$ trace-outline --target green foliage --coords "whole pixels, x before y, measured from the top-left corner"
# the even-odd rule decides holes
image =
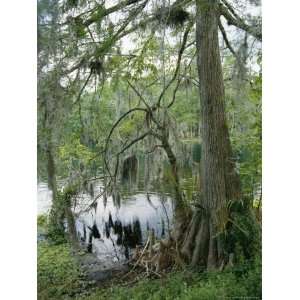
[[[262,79],[260,75],[253,77],[251,86],[247,91],[247,101],[238,106],[232,102],[228,103],[228,116],[235,115],[229,118],[229,124],[232,129],[231,132],[231,138],[236,159],[238,163],[238,170],[242,183],[243,192],[245,196],[250,197],[254,201],[255,194],[261,185],[261,169],[262,165],[261,158],[262,154],[261,117],[261,97]]]
[[[134,134],[137,130],[137,128],[141,128],[144,120],[144,114],[142,113],[135,113],[135,114],[125,120],[119,127],[119,132],[122,137],[124,137],[128,138]]]
[[[65,213],[67,208],[68,210],[71,206],[71,199],[76,193],[78,189],[78,184],[74,183],[65,187],[63,191],[57,191],[57,198],[55,202],[52,206],[47,223],[46,228],[46,232],[48,240],[53,244],[58,245],[66,242],[67,238],[66,237],[65,224],[64,226],[65,218]]]
[[[135,285],[129,288],[114,286],[110,289],[101,289],[97,291],[89,296],[76,299],[95,300],[107,299],[124,300],[139,300],[143,299],[156,300],[175,300],[179,299],[188,300],[213,300],[240,297],[253,297],[253,299],[261,299],[261,267],[258,257],[256,262],[248,262],[243,265],[242,272],[237,273],[235,269],[228,270],[223,272],[209,273],[200,273],[193,271],[187,271],[167,274],[166,278],[152,280],[150,279],[141,281]]]
[[[47,225],[47,215],[43,214],[42,215],[38,215],[37,220],[37,225],[40,227],[45,228]]]
[[[245,279],[247,283],[246,288],[249,295],[258,295],[261,299],[262,297],[262,262],[261,255],[257,255],[254,259],[248,270],[246,275],[244,275],[244,279]]]
[[[226,254],[228,258],[231,253],[234,253],[234,263],[239,265],[244,263],[245,260],[251,259],[257,255],[261,248],[261,226],[257,221],[252,207],[251,206],[251,201],[247,204],[246,200],[243,201],[233,201],[229,206],[230,212],[230,216],[226,228],[220,235],[221,239],[224,244],[225,256]]]
[[[94,153],[86,146],[81,143],[80,138],[74,134],[72,134],[69,138],[67,143],[66,143],[58,148],[60,162],[62,167],[69,170],[73,168],[75,169],[79,169],[80,168],[80,164],[87,165],[91,159],[94,155]]]
[[[67,240],[66,241],[65,229],[63,225],[64,224],[58,224],[53,219],[56,217],[52,215],[50,215],[48,224],[47,225],[46,230],[47,238],[51,244],[58,245],[65,243]]]
[[[86,283],[82,274],[75,260],[70,253],[71,250],[68,244],[64,243],[59,245],[55,245],[44,242],[38,242],[37,263],[37,275],[38,299],[43,300],[51,300],[68,299],[72,296],[81,292],[86,288]]]
[[[103,288],[89,289],[89,283],[84,280],[84,275],[79,268],[68,244],[64,243],[58,245],[50,244],[46,242],[40,242],[38,245],[38,299],[62,299],[95,300],[107,299],[126,300],[140,300],[144,299],[155,300],[166,299],[164,300],[183,299],[205,299],[209,300],[230,298],[235,297],[256,297],[256,299],[261,299],[261,256],[259,252],[252,260],[243,260],[238,264],[221,272],[208,272],[200,273],[195,270],[189,270],[169,273],[161,279],[148,279],[142,280],[130,287],[122,287],[116,283],[109,288]]]

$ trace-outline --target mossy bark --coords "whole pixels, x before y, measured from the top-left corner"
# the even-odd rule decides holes
[[[49,142],[47,146],[47,164],[48,182],[48,186],[49,188],[52,192],[52,204],[50,214],[50,228],[55,232],[61,232],[63,235],[64,229],[64,212],[65,211],[61,210],[61,206],[57,188],[56,173],[56,167],[53,152],[53,148],[51,143]]]
[[[215,269],[220,267],[224,262],[224,253],[221,241],[217,235],[225,229],[229,219],[228,205],[229,201],[234,201],[240,198],[241,194],[239,177],[236,173],[225,115],[225,96],[221,62],[218,38],[218,21],[219,17],[218,8],[219,1],[215,0],[196,0],[197,11],[196,24],[197,64],[200,85],[201,123],[202,150],[201,161],[201,188],[202,196],[199,202],[201,210],[196,212],[191,224],[182,248],[182,252],[193,266],[201,265],[209,269]]]

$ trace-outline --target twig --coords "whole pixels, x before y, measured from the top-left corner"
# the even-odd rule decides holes
[[[150,242],[150,237],[148,237],[147,241],[143,250],[139,258],[136,262],[131,270],[122,277],[123,278],[127,277],[130,273],[132,273],[137,266],[140,262]]]
[[[150,107],[144,98],[138,90],[133,86],[129,80],[127,80],[127,82],[129,85],[139,97],[145,105],[150,112],[151,110],[151,108]]]
[[[175,80],[179,72],[180,68],[180,64],[183,52],[184,52],[188,36],[189,33],[194,23],[194,21],[191,21],[188,25],[184,33],[183,37],[183,41],[180,49],[178,55],[176,68],[174,74],[172,78],[168,83],[161,93],[158,99],[156,106],[157,108],[160,107],[160,104],[163,97],[165,93],[170,86]]]
[[[83,91],[85,88],[89,80],[92,75],[92,71],[90,71],[90,73],[81,89],[78,95],[76,101],[72,104],[75,105],[80,101],[81,94],[82,96]]]

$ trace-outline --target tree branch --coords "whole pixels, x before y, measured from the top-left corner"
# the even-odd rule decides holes
[[[86,86],[92,75],[92,71],[90,71],[90,73],[81,89],[77,97],[77,98],[73,104],[74,107],[80,100],[82,94]]]
[[[119,156],[119,155],[123,153],[133,145],[139,141],[143,139],[150,134],[150,131],[147,132],[141,135],[132,141],[120,151],[119,151],[117,155]]]
[[[184,33],[182,44],[178,54],[177,62],[175,71],[172,78],[168,83],[161,93],[158,99],[156,106],[157,108],[160,107],[160,104],[163,97],[165,93],[170,86],[175,80],[179,72],[180,68],[180,64],[183,52],[184,52],[188,36],[189,33],[194,23],[193,21],[190,21]]]
[[[115,129],[124,118],[130,114],[136,111],[142,111],[146,113],[147,113],[147,111],[146,109],[137,107],[137,108],[130,109],[129,111],[128,111],[118,119],[112,127],[106,140],[104,151],[104,160],[105,166],[107,170],[108,171],[110,176],[113,177],[110,172],[106,157],[107,157],[107,155],[108,145],[111,137]],[[118,159],[117,161],[117,166],[118,164]]]
[[[226,31],[225,30],[221,22],[221,21],[220,19],[218,25],[223,37],[225,43],[227,47],[237,60],[239,60],[239,58],[235,51],[231,45],[227,37]]]
[[[106,9],[104,9],[101,7],[103,9],[101,13],[97,17],[99,18],[92,17],[86,20],[84,23],[85,26],[88,26],[100,20],[104,17],[126,7],[139,2],[143,0],[124,0],[126,1],[122,1],[115,5]],[[97,6],[100,7],[100,6],[101,5]],[[96,11],[96,8],[95,9]]]
[[[151,108],[150,107],[144,98],[138,90],[133,86],[129,80],[127,80],[127,82],[129,85],[134,91],[142,101],[145,105],[148,110],[151,111]]]
[[[94,53],[89,55],[87,55],[80,59],[80,61],[74,65],[74,66],[69,69],[62,72],[61,74],[62,76],[71,73],[77,69],[83,66],[87,61],[93,57],[98,58],[102,55],[103,55],[105,51],[117,41],[126,35],[130,33],[131,32],[126,32],[125,29],[132,20],[137,16],[139,12],[143,10],[146,5],[148,1],[149,0],[145,0],[137,9],[130,13],[128,17],[117,31],[113,36],[109,37],[104,41],[102,43],[102,47],[96,49]]]
[[[116,156],[117,156],[117,162],[115,168],[114,177],[116,180],[119,164],[119,156],[123,153],[133,145],[139,141],[143,139],[148,135],[150,134],[150,131],[147,132],[138,137],[132,141],[120,151],[118,152]]]
[[[237,15],[234,11],[234,10],[227,1],[222,0],[226,7],[220,3],[219,7],[220,11],[220,15],[223,15],[227,21],[228,25],[233,25],[247,32],[256,38],[260,41],[262,41],[262,37],[261,30],[260,28],[254,28],[245,23],[242,19],[242,18]]]
[[[136,111],[142,111],[146,113],[147,113],[147,110],[142,108],[137,107],[137,108],[130,109],[129,111],[128,111],[118,119],[112,127],[106,140],[105,151],[104,149],[105,155],[107,152],[108,144],[111,137],[115,129],[124,118],[130,114]]]
[[[153,121],[157,126],[159,128],[161,128],[161,126],[154,116],[153,113],[153,109],[149,106],[144,98],[136,88],[127,80],[127,81],[130,86],[135,92],[141,100],[145,105],[147,107],[147,111]]]

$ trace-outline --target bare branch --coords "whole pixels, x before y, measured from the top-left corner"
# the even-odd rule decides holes
[[[142,111],[146,113],[147,113],[147,110],[143,108],[136,107],[128,111],[119,118],[112,127],[106,140],[104,151],[104,163],[106,168],[109,173],[110,176],[113,177],[110,172],[109,167],[107,160],[107,155],[108,145],[110,141],[110,139],[113,133],[116,128],[125,117],[132,113],[136,111]],[[117,160],[117,168],[119,162],[117,158]],[[115,173],[116,175],[116,172]]]
[[[151,117],[151,120],[156,124],[158,128],[161,128],[161,126],[154,116],[153,111],[153,109],[149,106],[144,98],[136,88],[127,80],[127,81],[130,86],[135,92],[139,97],[143,103],[144,103],[147,108],[148,113]]]
[[[225,43],[227,47],[237,60],[239,60],[239,57],[238,56],[231,45],[227,37],[226,32],[221,22],[221,21],[220,19],[218,25],[223,37]]]
[[[75,105],[78,103],[79,103],[81,96],[84,90],[92,75],[92,71],[90,71],[90,73],[81,89],[78,95],[76,101],[72,104]]]
[[[230,5],[228,1],[224,0],[221,0],[225,5],[231,13],[236,19],[239,19],[240,18],[236,12],[235,12],[234,8]]]
[[[123,153],[133,145],[139,141],[143,139],[150,134],[150,131],[147,132],[141,135],[132,141],[120,151],[119,151],[117,155],[119,156],[119,155]]]
[[[184,33],[182,44],[178,54],[177,63],[176,68],[174,74],[172,78],[168,83],[161,93],[159,97],[157,102],[156,107],[160,107],[160,104],[163,97],[165,93],[170,86],[175,80],[179,72],[180,68],[180,64],[183,52],[184,52],[188,36],[189,33],[194,23],[194,21],[191,21],[188,25]]]
[[[138,90],[133,86],[129,80],[127,80],[127,81],[129,85],[134,91],[142,101],[145,105],[150,112],[151,110],[151,108],[150,107],[144,98]]]
[[[124,0],[126,1],[122,1],[115,5],[106,9],[103,9],[103,7],[101,5],[102,12],[101,14],[96,17],[98,18],[92,17],[90,18],[83,23],[85,24],[83,25],[88,26],[98,21],[104,17],[115,12],[133,4],[135,4],[141,1],[142,0]],[[100,9],[100,6],[99,5],[96,9],[99,7]]]
[[[232,14],[233,9],[227,1],[226,2],[226,8],[224,5],[220,4],[219,9],[220,7],[220,15],[223,15],[227,21],[228,25],[233,25],[247,32],[256,38],[260,41],[262,40],[261,28],[254,28],[245,23],[242,18],[238,16],[235,12],[233,13]],[[224,0],[223,3],[225,3]]]
[[[132,141],[120,151],[118,152],[116,156],[117,156],[117,160],[115,168],[114,177],[113,175],[114,179],[116,179],[119,166],[119,156],[123,153],[133,145],[143,139],[148,135],[150,134],[150,131],[147,132],[138,137]]]
[[[173,91],[172,101],[170,103],[167,107],[168,108],[170,108],[174,103],[176,99],[176,94],[180,85],[181,80],[180,75],[179,73],[179,77],[175,88]],[[189,68],[193,60],[196,55],[196,52],[195,52],[190,61],[187,67],[188,68]]]
[[[167,107],[168,108],[170,108],[173,104],[174,103],[176,98],[176,94],[181,82],[181,78],[179,77],[177,81],[177,83],[175,89],[174,88],[173,93],[172,100]]]
[[[136,111],[142,111],[146,113],[147,113],[147,110],[146,109],[137,107],[137,108],[130,109],[129,111],[128,111],[118,119],[112,127],[106,140],[106,146],[104,151],[107,152],[107,145],[110,139],[112,134],[115,129],[124,118],[130,114]]]

